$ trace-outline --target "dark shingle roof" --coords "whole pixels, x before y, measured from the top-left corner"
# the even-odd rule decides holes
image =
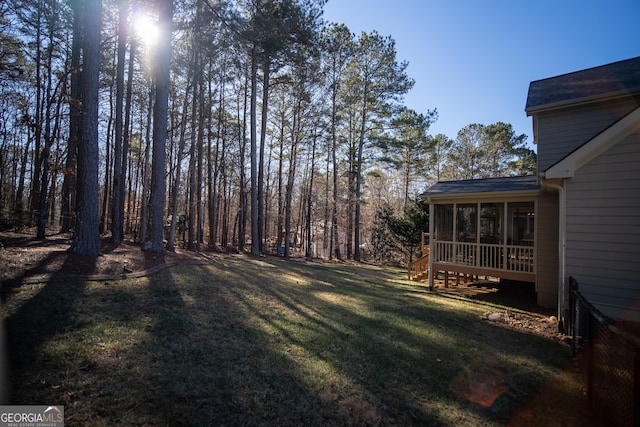
[[[518,191],[538,190],[539,186],[538,181],[536,176],[519,176],[515,177],[509,177],[467,180],[450,181],[438,182],[427,190],[422,196],[426,197],[454,195],[482,193],[494,193]]]
[[[526,111],[548,105],[560,104],[587,99],[595,99],[606,96],[640,93],[640,57],[634,58],[588,69],[558,76],[536,81],[530,83],[526,107]]]

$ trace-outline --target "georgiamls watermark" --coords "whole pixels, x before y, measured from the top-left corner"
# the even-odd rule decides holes
[[[64,406],[44,405],[5,405],[0,407],[0,427],[64,427]]]

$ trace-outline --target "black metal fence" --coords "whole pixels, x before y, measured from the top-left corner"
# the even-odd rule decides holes
[[[570,278],[570,296],[567,329],[573,336],[572,344],[574,353],[582,363],[585,378],[589,407],[597,425],[618,426],[640,426],[640,337],[616,325],[613,320],[604,315],[583,297],[578,290],[578,284],[575,279]]]

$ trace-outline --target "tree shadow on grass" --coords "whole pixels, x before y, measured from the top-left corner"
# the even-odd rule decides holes
[[[169,269],[148,278],[121,282],[63,283],[32,286],[29,295],[18,292],[10,298],[12,313],[7,317],[14,388],[12,403],[54,402],[65,406],[65,416],[69,422],[83,425],[103,423],[169,425],[219,424],[234,425],[264,425],[276,419],[271,425],[291,425],[290,419],[306,420],[313,425],[325,424],[309,410],[297,408],[286,402],[295,402],[305,390],[296,385],[296,377],[289,369],[289,361],[265,345],[263,334],[248,318],[240,300],[222,298],[218,292],[210,293],[211,282],[192,280],[186,283]],[[278,365],[286,375],[273,375],[272,365]],[[214,308],[226,311],[221,318]],[[308,396],[301,401],[308,402],[314,396]]]
[[[201,272],[195,276],[204,279],[187,282],[170,270],[156,276],[162,280],[150,282],[148,290],[157,317],[152,330],[153,360],[149,361],[154,369],[147,369],[147,380],[157,392],[149,400],[148,414],[152,408],[162,414],[162,422],[170,425],[193,424],[252,426],[257,425],[330,425],[322,414],[313,411],[313,407],[320,404],[315,394],[301,386],[289,358],[270,347],[268,338],[253,315],[252,308],[233,288],[233,284],[214,283],[206,279],[210,269],[191,267]]]
[[[59,335],[71,328],[77,327],[73,314],[75,307],[83,297],[85,288],[84,283],[59,283],[57,273],[50,277],[51,282],[43,285],[4,285],[0,291],[5,311],[8,301],[16,308],[5,318],[7,352],[9,371],[10,402],[14,404],[47,404],[48,388],[53,385],[42,378],[49,377],[55,369],[55,363],[45,355],[44,348]],[[84,265],[89,266],[96,260],[93,256],[82,260]],[[78,261],[74,257],[67,257],[64,264]],[[32,398],[28,401],[24,399],[25,393]],[[29,373],[28,378],[22,376],[25,371]],[[12,299],[25,301],[18,302]]]
[[[47,285],[10,315],[12,334],[20,334],[20,322],[31,322],[30,332],[46,320],[31,321],[32,311],[42,311],[45,318],[57,318],[56,326],[29,341],[19,341],[13,357],[35,345],[36,359],[22,363],[20,373],[14,377],[27,379],[26,386],[19,389],[20,397],[64,404],[71,424],[197,425],[373,425],[377,424],[422,425],[446,425],[450,420],[447,410],[476,414],[462,420],[487,423],[506,422],[528,401],[522,393],[535,393],[545,378],[525,382],[522,377],[532,372],[492,349],[494,341],[507,341],[509,354],[521,362],[540,357],[547,370],[559,369],[565,358],[532,353],[530,346],[544,348],[542,341],[476,321],[432,301],[422,300],[395,285],[371,278],[364,281],[356,268],[345,273],[290,263],[238,260],[226,260],[215,266],[168,269],[144,279],[76,285]],[[487,408],[462,397],[465,382],[491,377],[501,379],[507,391],[494,400],[500,404]],[[60,301],[70,309],[66,313],[58,312],[49,305]],[[482,363],[489,356],[494,361],[484,370]],[[474,369],[485,376],[472,376]]]
[[[247,310],[270,328],[273,334],[301,349],[298,361],[302,370],[305,364],[314,365],[314,359],[323,363],[339,378],[352,384],[353,391],[351,397],[332,393],[330,380],[322,391],[322,380],[308,388],[334,407],[353,405],[355,399],[365,408],[364,413],[375,416],[359,422],[375,422],[376,418],[413,423],[433,425],[447,424],[447,418],[437,414],[448,407],[469,404],[468,409],[478,410],[480,419],[507,422],[521,406],[521,396],[508,395],[506,387],[511,391],[525,388],[532,392],[539,384],[529,383],[516,375],[507,375],[506,379],[496,378],[496,372],[522,371],[508,357],[524,358],[532,355],[527,340],[534,349],[544,340],[511,331],[497,329],[444,307],[430,306],[426,311],[423,305],[410,303],[394,286],[373,280],[363,284],[362,278],[335,274],[331,271],[315,268],[286,266],[287,273],[295,273],[291,284],[281,286],[283,265],[275,265],[274,274],[262,273],[263,282],[256,281],[257,272],[251,269],[237,270],[225,283],[232,289],[232,283],[253,283],[250,287],[233,291],[234,299],[243,303]],[[497,391],[490,404],[479,394],[467,393],[469,380],[463,381],[459,374],[476,362],[475,371],[485,371],[483,375],[472,378],[476,385],[485,383],[486,388],[494,378]],[[504,350],[492,351],[492,340],[511,341],[510,356],[499,356]],[[566,355],[555,357],[541,357],[557,369],[567,360]],[[266,304],[285,308],[283,316],[275,316],[262,306]],[[491,357],[494,369],[481,369],[484,357]],[[474,336],[477,342],[460,342],[459,336]],[[266,297],[258,301],[251,296],[263,293]],[[350,299],[361,308],[344,303]],[[426,333],[419,333],[418,327],[425,327]],[[442,331],[452,336],[441,336]]]

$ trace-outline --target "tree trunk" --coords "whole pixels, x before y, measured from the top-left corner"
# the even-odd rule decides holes
[[[176,170],[173,188],[171,194],[171,211],[172,209],[171,222],[167,242],[166,249],[170,251],[175,251],[175,239],[177,222],[179,213],[178,208],[179,189],[181,177],[181,171],[182,153],[185,143],[184,134],[180,135],[180,140],[176,160]]]
[[[338,169],[336,152],[337,150],[337,133],[336,129],[337,123],[337,85],[334,85],[332,92],[332,96],[331,139],[331,154],[333,173],[332,218],[332,237],[330,245],[330,258],[332,253],[331,249],[335,244],[335,256],[338,260],[342,259],[339,243],[338,214]]]
[[[306,229],[307,241],[306,256],[308,260],[312,260],[313,256],[312,249],[312,235],[311,231],[312,211],[313,188],[313,184],[315,171],[315,157],[316,149],[317,135],[314,134],[312,147],[311,162],[311,171],[309,177],[309,188],[307,198],[307,214]]]
[[[149,179],[149,163],[151,148],[151,136],[150,132],[152,121],[151,107],[147,109],[147,123],[145,127],[145,146],[143,168],[142,189],[142,193],[140,198],[141,202],[140,227],[139,240],[141,242],[145,242],[148,240],[149,232]],[[149,107],[152,105],[153,99],[153,89],[149,89]]]
[[[35,79],[38,83],[36,86],[36,101],[34,123],[34,140],[33,165],[35,165],[35,169],[32,168],[30,200],[29,201],[29,212],[38,211],[40,194],[40,172],[42,163],[40,156],[42,132],[42,92],[44,85],[41,84],[42,78],[42,56],[41,47],[42,25],[42,10],[44,6],[44,2],[40,0],[37,7],[36,40],[35,65],[34,63],[35,73]],[[29,223],[32,223],[32,219],[30,219]]]
[[[61,223],[61,233],[69,232],[75,224],[73,217],[73,211],[75,208],[76,164],[77,150],[80,130],[79,125],[81,118],[80,85],[80,64],[82,28],[82,23],[81,8],[77,1],[73,1],[71,4],[73,8],[73,34],[70,70],[71,75],[70,80],[69,123],[69,136],[67,144],[67,155],[65,163],[61,202],[62,202],[61,213],[62,218]]]
[[[134,60],[136,48],[136,42],[133,38],[130,47],[129,64],[128,71],[125,103],[124,122],[122,136],[122,158],[121,169],[119,172],[114,169],[114,173],[120,175],[123,185],[128,173],[127,163],[129,156],[130,137],[132,92],[134,68]],[[125,192],[125,188],[122,184],[120,187],[120,217],[124,220]],[[143,189],[143,195],[139,198],[144,206],[146,200],[144,196],[144,173],[142,185]],[[146,175],[148,161],[147,157],[143,166]],[[124,231],[120,237],[124,240]],[[144,141],[148,144],[148,138]]]
[[[332,239],[331,226],[331,212],[330,208],[331,204],[330,190],[331,186],[330,182],[331,170],[331,153],[330,146],[328,143],[327,148],[327,157],[325,163],[325,173],[324,204],[323,227],[323,255],[327,254],[327,249],[329,249],[330,239]],[[329,258],[331,258],[331,250],[329,250]]]
[[[368,109],[368,104],[367,100],[369,95],[368,87],[365,81],[363,97],[363,103],[361,115],[361,124],[357,154],[356,175],[355,207],[354,230],[354,261],[361,261],[360,246],[361,199],[362,173],[363,152],[364,148],[366,124]]]
[[[247,100],[248,96],[248,79],[245,71],[244,96],[242,106],[242,116],[241,118],[240,100],[238,104],[238,125],[240,146],[239,147],[239,179],[240,183],[239,187],[239,213],[237,223],[238,232],[237,239],[238,251],[244,251],[246,230],[247,212],[248,208],[246,188],[246,177],[245,173],[246,161],[245,159],[246,147]]]
[[[16,192],[15,203],[15,209],[16,213],[20,216],[21,221],[23,220],[24,210],[24,200],[23,202],[26,174],[26,172],[28,167],[29,149],[30,144],[32,139],[30,130],[28,130],[27,142],[23,152],[23,155],[21,161],[21,165]]]
[[[256,107],[257,101],[257,45],[253,44],[251,52],[251,89],[250,112],[250,144],[251,180],[251,253],[254,255],[260,255],[259,226],[258,178],[257,127]]]
[[[112,142],[113,114],[113,108],[110,109],[110,115],[107,124],[105,143],[105,162],[104,179],[102,199],[99,227],[100,234],[104,234],[110,226],[110,221],[107,220],[108,213],[112,211],[113,205],[109,203],[112,188],[111,185],[113,173],[113,163],[111,146]],[[113,107],[112,97],[113,99],[113,88],[111,84],[109,91],[110,98],[109,103],[110,107]]]
[[[126,199],[123,197],[126,207],[126,215],[124,218],[124,224],[125,234],[130,234],[134,233],[136,219],[135,215],[137,200],[137,192],[139,181],[141,165],[142,161],[139,155],[135,161],[132,157],[127,160],[128,164],[128,169],[132,171],[126,179],[126,184],[128,197]],[[135,166],[135,179],[133,176],[134,164]]]
[[[284,194],[283,175],[284,173],[283,168],[284,158],[283,154],[284,150],[285,130],[285,107],[283,103],[281,112],[280,121],[279,149],[278,164],[278,180],[277,199],[278,197],[277,206],[278,211],[277,214],[277,227],[276,250],[279,250],[284,244],[283,240],[284,236],[283,234],[284,222]]]
[[[194,60],[192,56],[191,69],[188,75],[189,76],[185,90],[184,101],[182,107],[182,118],[180,126],[179,143],[176,158],[176,171],[174,181],[174,185],[171,194],[171,220],[166,249],[170,251],[175,251],[175,243],[176,229],[179,212],[178,210],[179,188],[182,170],[181,168],[182,156],[186,143],[186,137],[187,111],[189,106],[188,99],[189,92],[193,87],[193,82],[195,74]]]
[[[86,1],[84,6],[85,28],[83,42],[82,108],[82,119],[81,123],[82,135],[78,149],[77,225],[70,249],[72,253],[89,256],[98,256],[100,252],[100,245],[98,209],[98,167],[99,161],[98,138],[98,117],[100,54],[100,32],[94,30],[101,27],[101,19],[102,5],[100,0]]]
[[[218,179],[225,176],[226,172],[224,164],[226,160],[226,132],[222,129],[227,129],[224,122],[225,112],[225,98],[224,81],[225,69],[222,68],[219,76],[220,80],[216,137],[215,153],[212,153],[211,130],[210,129],[208,143],[208,165],[209,223],[209,237],[208,248],[213,249],[217,246],[218,234],[219,200],[219,190]],[[213,92],[211,86],[211,79],[209,79],[209,98],[213,98]],[[223,198],[226,194],[225,191],[226,185],[223,188]],[[226,227],[223,227],[222,236],[226,231]],[[226,238],[223,236],[223,240],[226,247]],[[212,119],[209,115],[210,128]],[[224,208],[223,210],[223,219],[224,217]],[[211,72],[211,61],[210,64],[209,62]]]
[[[284,226],[285,230],[284,243],[284,255],[287,260],[290,256],[291,240],[291,222],[292,218],[293,190],[297,165],[299,136],[300,116],[299,104],[294,109],[292,121],[291,142],[289,157],[289,166],[287,182],[285,192],[285,222]]]
[[[258,238],[260,245],[260,252],[264,251],[263,245],[264,239],[264,223],[266,215],[265,210],[264,177],[264,160],[266,140],[268,113],[269,83],[270,77],[270,57],[268,52],[266,52],[263,68],[263,89],[262,100],[261,123],[261,129],[258,166]]]
[[[45,123],[44,144],[40,158],[40,162],[42,173],[39,183],[40,187],[38,198],[38,211],[37,234],[37,239],[45,239],[45,235],[47,219],[47,204],[48,196],[47,192],[49,183],[50,167],[50,153],[52,145],[53,135],[51,128],[52,114],[51,112],[55,94],[58,90],[52,88],[53,83],[52,80],[52,65],[54,41],[54,29],[50,28],[46,62],[47,62],[46,82],[44,99],[45,103],[44,107],[45,111],[44,119]],[[51,23],[51,28],[57,23],[57,15],[54,10],[52,14],[53,23]]]
[[[197,98],[199,106],[198,111],[197,154],[196,189],[197,209],[196,250],[200,251],[203,238],[203,224],[204,220],[202,192],[203,188],[204,134],[204,130],[206,122],[205,118],[204,109],[205,105],[204,98],[203,78],[202,77],[203,73],[199,71],[197,80],[199,89]]]
[[[347,208],[346,231],[346,237],[345,241],[346,249],[346,259],[352,259],[353,255],[353,237],[354,221],[355,199],[355,167],[356,169],[355,153],[350,153],[349,163],[348,182]]]
[[[291,242],[291,231],[292,205],[293,201],[292,198],[297,159],[297,145],[295,141],[292,141],[289,163],[289,170],[285,192],[285,210],[284,227],[285,231],[284,242],[284,257],[288,259],[290,254]]]
[[[128,12],[129,8],[128,1],[120,1],[119,6],[116,75],[115,83],[116,85],[115,125],[114,152],[114,160],[112,200],[113,201],[111,231],[112,231],[111,242],[117,245],[122,242],[124,235],[124,188],[126,165],[127,158],[123,156],[123,126],[124,88],[124,77],[126,50],[127,44]]]
[[[197,126],[195,118],[197,117],[197,102],[199,94],[198,89],[198,83],[199,79],[195,76],[195,70],[194,73],[194,78],[192,104],[191,120],[191,143],[189,155],[189,181],[188,202],[188,227],[187,234],[188,236],[187,249],[191,251],[195,249],[194,243],[196,227],[196,207],[197,203],[196,196],[197,187],[196,178],[196,157],[197,153],[196,148],[196,143]],[[195,53],[194,62],[194,70],[198,68],[197,65],[198,62],[197,53]]]
[[[57,96],[54,126],[51,139],[56,141],[55,156],[52,163],[54,168],[50,185],[48,192],[47,205],[48,212],[47,217],[49,219],[48,226],[53,226],[55,222],[55,218],[57,191],[57,181],[56,177],[59,171],[59,165],[61,165],[61,155],[62,151],[60,145],[62,138],[60,134],[60,124],[62,120],[61,110],[63,102],[63,96]],[[61,79],[60,84],[65,84]]]
[[[164,176],[166,163],[165,159],[167,132],[169,86],[170,82],[171,48],[171,38],[173,7],[172,0],[159,0],[158,4],[159,12],[159,24],[160,28],[156,54],[155,68],[156,86],[154,110],[152,167],[151,182],[150,239],[148,247],[149,252],[161,253],[165,252],[163,241],[164,211],[165,195],[165,183]]]

